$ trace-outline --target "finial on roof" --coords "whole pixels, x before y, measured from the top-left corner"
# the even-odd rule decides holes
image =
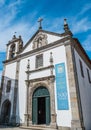
[[[65,32],[69,31],[69,27],[67,23],[67,19],[64,19],[64,28]]]
[[[65,17],[64,21],[64,25],[68,24],[67,23],[67,19]]]
[[[39,24],[39,29],[42,29],[42,25],[41,24],[43,20],[43,18],[39,18],[38,20]]]
[[[18,32],[14,32],[13,38],[11,39],[16,39],[16,33]]]
[[[12,39],[16,39],[16,34],[15,36],[14,34]]]

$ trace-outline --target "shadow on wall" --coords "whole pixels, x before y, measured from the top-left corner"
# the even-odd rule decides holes
[[[3,76],[2,75],[1,86],[0,101],[0,125],[19,126],[20,122],[19,106],[19,93],[18,84],[18,80],[14,79],[11,79],[7,77]]]

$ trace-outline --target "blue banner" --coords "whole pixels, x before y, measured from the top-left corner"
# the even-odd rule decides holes
[[[55,65],[56,79],[56,83],[57,97],[57,106],[58,110],[68,110],[69,109],[68,100],[67,86],[66,79],[65,64],[63,63],[59,63],[61,64],[57,64]]]

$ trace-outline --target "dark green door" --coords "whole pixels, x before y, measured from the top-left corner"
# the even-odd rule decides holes
[[[50,122],[50,97],[46,97],[46,124],[49,124]]]
[[[37,124],[37,120],[38,122],[37,117],[37,98],[33,98],[32,109],[32,118],[33,124]]]
[[[45,97],[39,97],[38,100],[38,124],[46,124],[46,107],[45,104],[46,106],[45,101]]]
[[[44,87],[40,87],[36,89],[33,94],[33,97],[32,102],[33,100],[32,105],[32,118],[33,124],[50,124],[50,98],[49,91]]]

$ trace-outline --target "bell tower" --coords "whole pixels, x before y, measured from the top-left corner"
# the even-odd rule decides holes
[[[21,51],[22,47],[23,49],[23,42],[21,37],[20,35],[17,39],[16,35],[13,35],[12,39],[8,42],[7,47],[7,60],[14,59],[12,58],[16,57],[18,52]]]

